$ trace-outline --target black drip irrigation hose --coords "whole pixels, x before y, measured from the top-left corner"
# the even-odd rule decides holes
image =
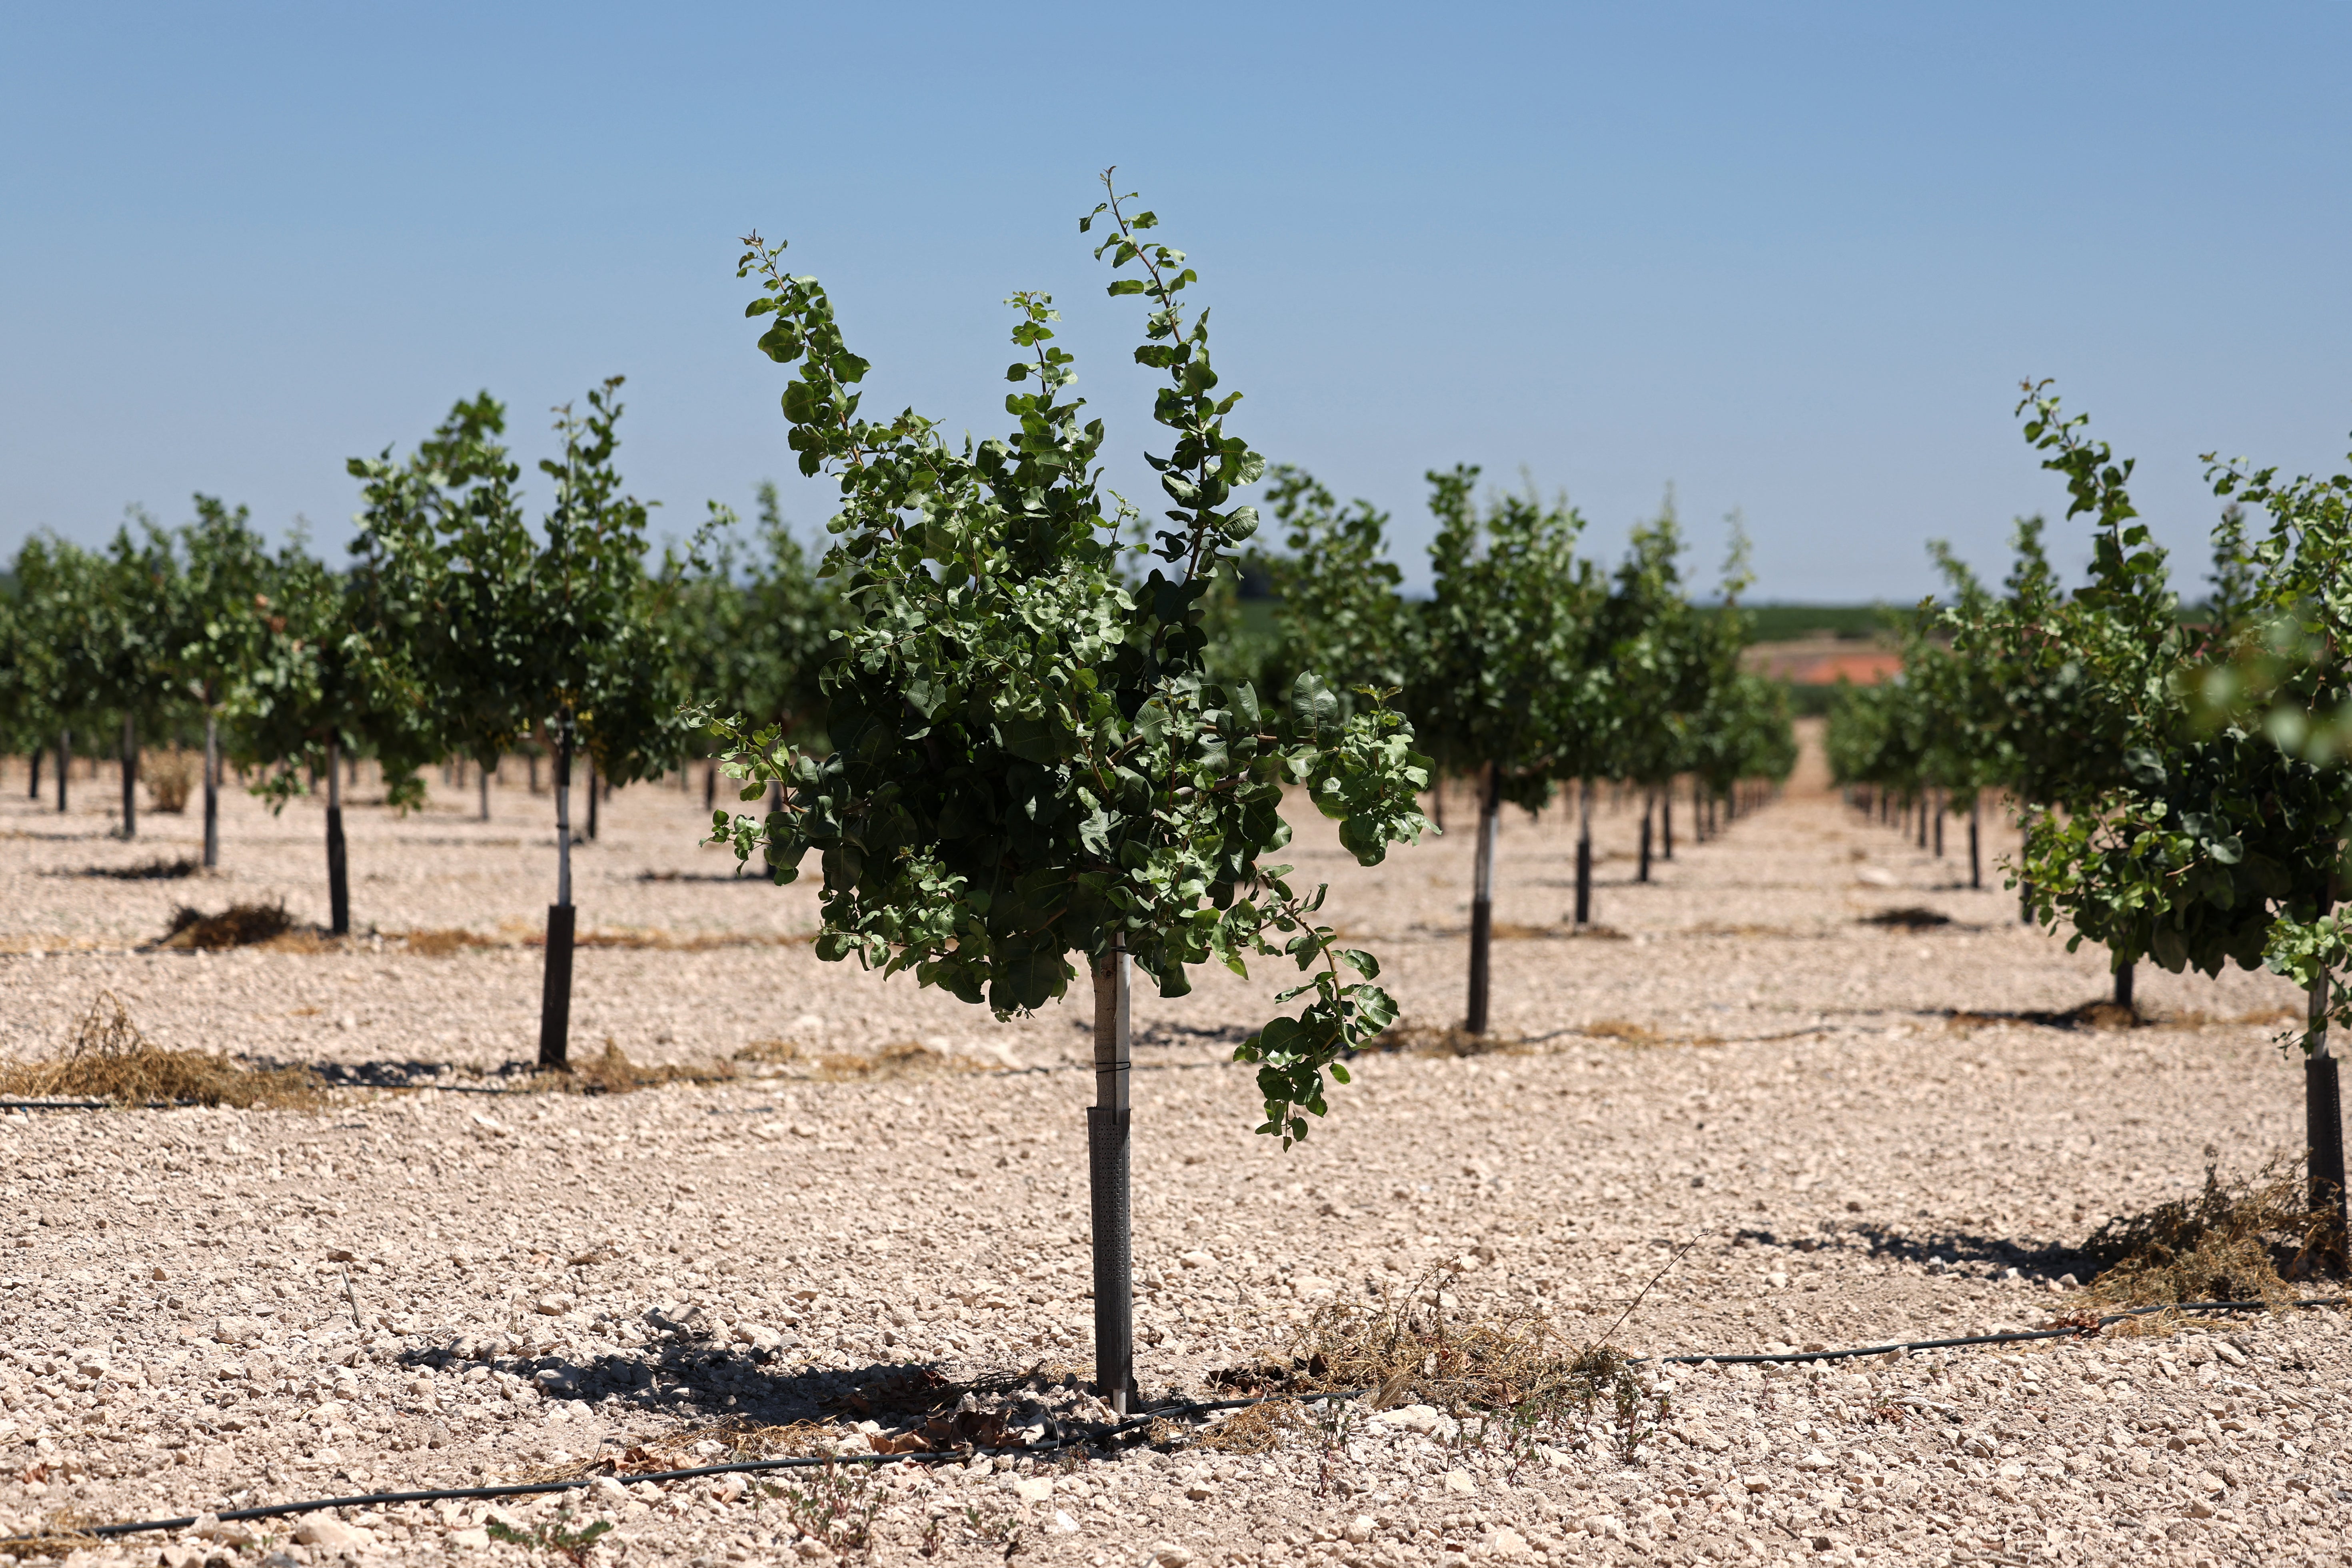
[[[1025,1447],[794,1457],[735,1462],[629,1476],[625,1484],[670,1482],[708,1477],[857,1464],[966,1461],[979,1457],[1033,1457],[1108,1443],[1164,1417],[1251,1407],[1292,1395],[1275,1394],[1232,1400],[1168,1404],[1095,1431]],[[2277,1305],[2302,1308],[2345,1306],[2352,1297],[2302,1299],[2284,1303],[2251,1300],[2187,1302],[2139,1308],[2102,1315],[2095,1324],[1833,1350],[1750,1354],[1691,1355],[1633,1358],[1625,1364],[1745,1364],[1818,1362],[1914,1352],[2094,1335],[2116,1321],[2161,1312],[2267,1310]],[[415,1502],[479,1500],[584,1489],[600,1479],[624,1479],[619,1475],[478,1487],[375,1493],[291,1502],[222,1512],[213,1516],[222,1523],[275,1518],[336,1508],[386,1506]],[[102,1539],[192,1527],[201,1515],[96,1526],[77,1533]],[[1302,1396],[1306,1403],[1341,1401],[1362,1396],[1368,1390],[1326,1391]]]
[[[2131,1309],[2100,1316],[2095,1322],[2073,1326],[1927,1341],[1909,1341],[1865,1347],[1768,1353],[1714,1355],[1696,1354],[1637,1358],[1627,1363],[1694,1364],[1761,1364],[1853,1359],[1890,1353],[2092,1336],[2114,1323],[2132,1318],[2171,1311],[2234,1311],[2268,1310],[2274,1305],[2300,1308],[2346,1305],[2348,1298],[2301,1299],[2283,1303],[2251,1300],[2184,1302]]]

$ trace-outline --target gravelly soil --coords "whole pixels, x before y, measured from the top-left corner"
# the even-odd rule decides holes
[[[302,921],[324,915],[316,808],[229,805],[223,875],[128,881],[83,874],[192,851],[194,820],[147,817],[135,845],[108,838],[103,780],[64,818],[32,807],[0,776],[0,1055],[48,1053],[99,990],[111,990],[153,1041],[355,1068],[443,1089],[339,1095],[324,1110],[11,1114],[0,1124],[0,1526],[167,1516],[295,1497],[509,1479],[627,1449],[685,1455],[720,1424],[904,1418],[910,1389],[982,1379],[974,1405],[1028,1428],[1087,1408],[1066,1382],[1090,1365],[1079,1007],[1000,1025],[950,1000],[813,960],[811,895],[727,879],[723,857],[694,847],[700,792],[625,791],[578,858],[583,926],[617,942],[579,955],[576,1050],[612,1042],[639,1061],[712,1062],[763,1040],[802,1048],[727,1082],[604,1096],[465,1093],[531,1048],[551,847],[544,801],[504,789],[487,826],[460,810],[352,813],[356,939],[205,955],[147,951],[175,905],[281,897]],[[1525,1045],[1484,1057],[1372,1056],[1307,1145],[1286,1155],[1252,1138],[1248,1074],[1223,1060],[1274,987],[1216,975],[1178,1003],[1138,998],[1137,1162],[1139,1369],[1151,1396],[1281,1352],[1319,1302],[1445,1288],[1456,1323],[1540,1311],[1562,1336],[1658,1355],[1924,1340],[2063,1314],[2086,1232],[2200,1182],[2210,1143],[2225,1171],[2249,1169],[2300,1134],[2300,1079],[2270,1042],[2296,994],[2269,976],[2139,977],[2152,1026],[2110,1031],[2034,1023],[2105,994],[2100,961],[2016,924],[2011,894],[1966,889],[1961,827],[1941,862],[1819,795],[1797,793],[1631,885],[1632,814],[1601,817],[1601,936],[1562,933],[1573,843],[1558,814],[1504,832],[1496,1023]],[[1190,1448],[972,1471],[896,1467],[842,1486],[844,1507],[876,1503],[876,1562],[1017,1562],[1562,1561],[2343,1562],[2348,1350],[2342,1312],[2319,1309],[2154,1333],[1780,1369],[1675,1368],[1652,1377],[1668,1413],[1627,1464],[1602,1426],[1511,1435],[1415,1405],[1299,1427],[1263,1456]],[[1463,832],[1360,871],[1310,823],[1295,855],[1381,957],[1411,1019],[1441,1026],[1459,1016],[1469,860]],[[832,1554],[797,1531],[792,1499],[719,1482],[601,1489],[572,1506],[614,1523],[591,1561],[733,1562]],[[470,1505],[398,1507],[257,1529],[250,1547],[173,1532],[78,1553],[76,1562],[516,1556]],[[1909,905],[1951,917],[1916,931],[1862,921]],[[513,1503],[507,1521],[529,1531],[556,1505]],[[402,939],[462,927],[485,945]]]

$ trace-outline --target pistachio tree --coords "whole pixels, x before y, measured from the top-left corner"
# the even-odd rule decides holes
[[[1340,841],[1365,865],[1424,826],[1414,800],[1429,772],[1400,715],[1373,701],[1349,714],[1323,679],[1303,673],[1281,701],[1208,677],[1201,599],[1258,521],[1234,492],[1261,477],[1263,460],[1226,423],[1240,394],[1218,392],[1205,310],[1188,307],[1196,273],[1105,175],[1108,198],[1081,222],[1117,276],[1108,292],[1148,306],[1137,362],[1164,377],[1152,409],[1169,447],[1146,455],[1167,500],[1140,545],[1121,536],[1137,514],[1101,488],[1105,428],[1069,391],[1076,374],[1050,296],[1016,293],[1005,436],[952,443],[912,409],[878,420],[862,411],[868,363],[850,350],[824,285],[782,268],[783,246],[749,237],[738,271],[761,282],[747,314],[767,322],[758,346],[792,373],[782,403],[803,474],[832,476],[842,497],[824,574],[840,585],[850,619],[825,674],[827,749],[796,748],[780,725],[709,712],[747,802],[779,784],[782,799],[761,816],[714,813],[713,830],[744,859],[763,850],[777,882],[792,881],[812,852],[822,868],[820,960],[856,960],[1011,1016],[1062,998],[1086,965],[1094,998],[1097,1103],[1087,1112],[1092,1181],[1097,1384],[1122,1409],[1132,1396],[1127,998],[1131,967],[1172,997],[1190,990],[1189,969],[1213,961],[1245,977],[1251,955],[1286,957],[1302,977],[1278,998],[1307,1001],[1248,1037],[1235,1058],[1256,1064],[1265,1133],[1289,1146],[1326,1110],[1325,1077],[1345,1083],[1344,1057],[1395,1018],[1371,954],[1345,947],[1321,916],[1326,889],[1297,885],[1275,857],[1292,837],[1281,810],[1290,789],[1338,823]]]
[[[2338,613],[2348,561],[2340,520],[2347,488],[2342,480],[2280,482],[2273,471],[2215,464],[2214,488],[2224,500],[2270,511],[2268,536],[2249,543],[2235,504],[2215,531],[2227,571],[2212,623],[2192,628],[2179,616],[2164,557],[2133,508],[2127,487],[2132,466],[2090,437],[2043,384],[2027,391],[2025,434],[2070,487],[2070,514],[2094,518],[2092,581],[2053,612],[2041,629],[2075,669],[2074,700],[2089,732],[2112,736],[2113,752],[2052,775],[2064,789],[2030,828],[2024,862],[2042,920],[2073,925],[2072,942],[2099,941],[2122,963],[2146,956],[2171,972],[2268,965],[2295,977],[2309,992],[2309,1027],[2288,1038],[2304,1051],[2313,1205],[2333,1215],[2331,1251],[2343,1261],[2344,1199],[2340,1089],[2328,1042],[2331,978],[2343,955],[2332,934],[2352,796],[2347,774],[2279,746],[2258,718],[2202,723],[2195,700],[2197,668],[2219,650],[2256,638],[2282,614],[2324,626]],[[2328,667],[2314,674],[2315,697],[2334,679]]]
[[[200,494],[194,497],[195,519],[179,531],[183,564],[164,658],[182,689],[203,714],[205,728],[203,771],[203,864],[209,868],[219,865],[219,785],[222,755],[221,727],[242,680],[261,663],[272,609],[268,595],[274,570],[264,541],[249,521],[249,509]]]
[[[1575,554],[1583,521],[1565,502],[1547,505],[1533,494],[1496,496],[1482,510],[1475,496],[1476,467],[1428,473],[1438,529],[1430,547],[1434,592],[1423,609],[1419,658],[1405,697],[1415,729],[1441,773],[1478,777],[1480,805],[1471,920],[1466,1030],[1484,1035],[1488,1024],[1494,856],[1501,810],[1506,802],[1534,810],[1545,805],[1557,777],[1589,777],[1605,745],[1610,721],[1607,672],[1591,658],[1592,626],[1604,591],[1591,563]]]
[[[501,442],[505,407],[487,393],[462,402],[410,460],[353,459],[349,470],[367,487],[364,537],[402,583],[401,602],[414,605],[415,678],[434,697],[442,747],[488,767],[526,736],[544,731],[554,741],[556,900],[549,908],[538,1057],[541,1068],[566,1071],[575,909],[572,898],[571,769],[579,756],[616,785],[659,774],[677,755],[685,734],[662,588],[646,570],[647,504],[625,492],[615,465],[621,377],[589,391],[585,414],[566,404],[555,411],[561,454],[538,465],[554,481],[554,503],[538,532],[525,521],[514,486],[520,471]]]

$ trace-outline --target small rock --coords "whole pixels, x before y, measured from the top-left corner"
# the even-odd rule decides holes
[[[477,1526],[449,1531],[444,1540],[450,1545],[462,1548],[487,1548],[490,1542],[487,1529]]]
[[[320,1403],[307,1413],[306,1418],[313,1425],[325,1426],[346,1420],[349,1414],[347,1406],[341,1402],[330,1400]]]
[[[341,1263],[352,1262],[356,1260],[354,1252],[348,1248],[338,1247],[328,1250],[327,1261]]]
[[[1517,1531],[1507,1527],[1498,1529],[1486,1543],[1489,1554],[1496,1558],[1514,1559],[1527,1556],[1530,1550],[1528,1541]]]
[[[1182,1254],[1179,1259],[1182,1267],[1189,1269],[1195,1269],[1213,1266],[1215,1261],[1214,1256],[1204,1250],[1194,1249]]]
[[[259,1319],[247,1316],[224,1316],[215,1321],[214,1336],[218,1342],[234,1345],[250,1343],[261,1338],[265,1326]]]
[[[1185,1489],[1187,1498],[1194,1501],[1205,1501],[1216,1495],[1216,1487],[1207,1479],[1194,1479],[1188,1484]]]
[[[561,1316],[571,1310],[575,1303],[574,1299],[569,1295],[558,1293],[541,1298],[535,1305],[535,1310],[540,1314],[551,1316]]]
[[[1051,1529],[1057,1533],[1077,1533],[1081,1526],[1065,1510],[1056,1510]]]
[[[2192,1490],[2202,1493],[2221,1492],[2225,1489],[2225,1484],[2221,1478],[2208,1471],[2199,1471],[2190,1478],[2189,1485]]]
[[[1468,1472],[1459,1468],[1448,1470],[1444,1478],[1444,1485],[1447,1492],[1462,1495],[1470,1495],[1476,1491],[1476,1483]]]
[[[1686,1417],[1674,1425],[1671,1430],[1685,1443],[1712,1453],[1723,1453],[1730,1447],[1728,1440],[1705,1423],[1695,1418]]]
[[[1824,1472],[1833,1468],[1833,1461],[1822,1450],[1815,1448],[1809,1451],[1795,1462],[1798,1469],[1814,1472]]]
[[[1353,1544],[1363,1544],[1369,1542],[1376,1527],[1376,1521],[1372,1516],[1360,1514],[1351,1521],[1345,1532],[1347,1540]]]
[[[1770,1479],[1767,1477],[1759,1475],[1744,1478],[1741,1483],[1748,1493],[1758,1494],[1768,1492],[1770,1489]]]
[[[2234,1367],[2243,1368],[2249,1364],[2248,1357],[2233,1344],[2226,1341],[2216,1341],[2214,1344],[2215,1352],[2223,1360]]]
[[[321,1515],[312,1515],[303,1519],[295,1530],[295,1540],[299,1544],[337,1552],[355,1549],[365,1542],[367,1538],[364,1532],[332,1518]]]
[[[1764,1275],[1767,1284],[1776,1289],[1787,1288],[1790,1277],[1784,1271],[1776,1270]]]
[[[794,1549],[802,1558],[812,1561],[826,1558],[835,1558],[836,1554],[832,1547],[820,1538],[814,1536],[803,1536],[796,1543]]]
[[[1988,1435],[1979,1433],[1970,1435],[1962,1442],[1962,1450],[1970,1457],[1980,1458],[1991,1458],[1996,1451],[1996,1444]]]
[[[1625,1529],[1622,1520],[1614,1515],[1603,1513],[1589,1516],[1583,1522],[1582,1528],[1587,1533],[1618,1539],[1623,1539]]]
[[[2214,1517],[2216,1510],[2210,1503],[2200,1499],[2191,1501],[2188,1510],[2189,1517],[2199,1519],[2207,1519]]]
[[[1053,1496],[1054,1481],[1048,1477],[1021,1477],[1014,1479],[1013,1489],[1017,1498],[1025,1502],[1042,1502]]]
[[[1189,1549],[1171,1542],[1160,1542],[1153,1543],[1152,1561],[1159,1568],[1187,1568],[1193,1559]]]
[[[625,1506],[630,1496],[627,1487],[612,1476],[599,1476],[592,1482],[588,1489],[592,1498],[601,1505],[608,1507]]]

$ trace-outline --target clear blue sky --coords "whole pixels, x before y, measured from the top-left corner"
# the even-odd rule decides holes
[[[2010,418],[2019,377],[2048,375],[2142,467],[2141,506],[2200,573],[2210,517],[2196,455],[2214,447],[2301,469],[2338,467],[2352,426],[2352,9],[2339,5],[885,6],[120,5],[88,1],[0,13],[0,551],[38,526],[96,540],[135,501],[176,522],[198,489],[247,502],[273,531],[300,513],[339,544],[356,500],[342,459],[419,437],[455,397],[486,386],[509,403],[522,456],[544,452],[543,410],[613,372],[629,376],[623,470],[681,532],[713,497],[744,507],[761,476],[787,479],[787,510],[813,531],[831,508],[793,476],[776,402],[783,376],[753,353],[735,238],[756,226],[830,284],[855,346],[876,363],[869,405],[916,406],[984,435],[1003,425],[1004,296],[1024,286],[1055,292],[1128,493],[1146,498],[1147,390],[1127,361],[1136,301],[1109,301],[1074,224],[1114,162],[1202,268],[1226,385],[1247,392],[1240,427],[1265,451],[1394,510],[1407,570],[1422,576],[1423,469],[1463,460],[1570,492],[1609,555],[1672,481],[1712,572],[1724,512],[1743,510],[1768,598],[1907,598],[1931,586],[1922,542],[1943,535],[1997,576],[2013,514],[2063,505]]]

